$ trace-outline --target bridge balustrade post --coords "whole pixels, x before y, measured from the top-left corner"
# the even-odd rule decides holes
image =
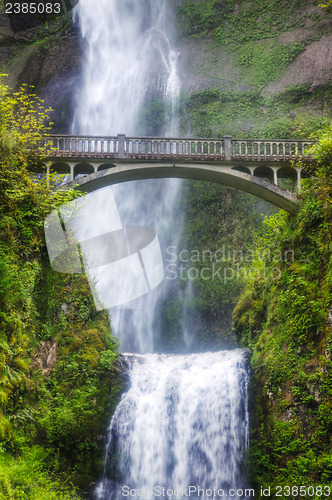
[[[231,136],[225,136],[224,139],[224,148],[225,160],[230,161],[231,159]]]
[[[118,157],[119,159],[123,159],[124,158],[125,148],[125,134],[118,134]]]

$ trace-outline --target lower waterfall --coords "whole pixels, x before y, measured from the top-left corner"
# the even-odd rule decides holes
[[[101,500],[118,500],[127,497],[148,500],[159,498],[173,500],[188,497],[201,498],[229,496],[236,499],[245,499],[245,489],[247,485],[247,472],[245,453],[249,437],[248,392],[248,370],[247,355],[244,350],[238,349],[233,351],[212,352],[184,355],[126,354],[131,385],[118,405],[111,421],[109,429],[104,477],[96,490],[96,499]]]

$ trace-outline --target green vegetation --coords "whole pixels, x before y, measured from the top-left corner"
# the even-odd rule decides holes
[[[251,449],[252,480],[257,485],[332,485],[331,420],[332,381],[331,376],[332,315],[332,232],[332,127],[321,138],[313,150],[317,163],[313,178],[305,182],[300,208],[296,218],[282,212],[266,220],[266,230],[256,239],[256,253],[261,257],[249,264],[256,271],[247,282],[246,290],[234,311],[234,320],[236,332],[242,343],[252,348],[252,364],[254,379],[255,411]],[[294,495],[287,498],[298,498]]]
[[[39,155],[29,150],[46,130],[47,112],[43,112],[43,102],[23,88],[13,94],[1,81],[0,86],[0,229],[1,235],[0,256],[0,437],[2,444],[0,458],[0,498],[20,499],[73,498],[71,480],[85,492],[98,476],[102,465],[103,441],[96,438],[105,434],[108,416],[123,385],[123,380],[116,371],[117,343],[110,335],[109,315],[95,310],[87,279],[83,276],[60,275],[50,268],[44,241],[43,223],[46,215],[53,209],[79,195],[73,190],[52,190],[41,180],[35,182],[27,168],[40,160]]]
[[[59,457],[46,450],[41,447],[34,446],[31,448],[22,448],[19,457],[15,458],[10,454],[1,449],[0,454],[0,500],[14,500],[18,499],[45,500],[79,500],[80,498],[70,482],[64,483],[59,472],[61,468],[59,462]]]
[[[331,12],[332,10],[332,1],[330,0],[325,3],[321,4],[320,3],[320,7],[324,10],[328,12]]]
[[[212,30],[212,35],[216,43],[224,45],[244,43],[269,38],[276,38],[280,33],[304,26],[307,19],[311,19],[317,23],[321,17],[316,14],[308,14],[304,8],[304,4],[309,4],[309,1],[297,0],[282,2],[282,7],[280,0],[259,0],[254,2],[230,0],[206,0],[194,2],[186,0],[179,10],[179,28],[182,36],[205,35]]]
[[[286,88],[282,78],[295,60],[313,41],[320,40],[323,34],[330,34],[329,10],[321,7],[318,2],[302,1],[259,0],[254,2],[229,0],[209,0],[205,1],[185,1],[178,10],[180,38],[193,37],[206,39],[204,58],[208,59],[209,50],[217,56],[204,65],[204,73],[219,87],[206,89],[183,96],[182,132],[205,137],[219,137],[226,134],[243,138],[272,138],[288,139],[309,136],[325,126],[332,119],[329,104],[331,97],[331,84],[318,81],[309,83],[294,84]],[[203,70],[195,68],[197,75],[203,77]],[[226,65],[225,73],[222,60]]]
[[[295,60],[298,55],[303,51],[305,44],[296,42],[288,44],[275,43],[275,40],[265,40],[256,44],[246,43],[241,44],[240,48],[236,51],[236,63],[241,69],[242,75],[248,83],[261,89],[270,82],[279,78],[284,72],[287,66]]]
[[[193,135],[201,137],[221,137],[228,135],[239,138],[254,138],[305,139],[325,128],[331,116],[328,106],[331,96],[331,86],[319,87],[310,92],[310,85],[300,85],[294,84],[281,94],[269,97],[264,97],[258,92],[224,92],[219,89],[210,89],[194,93],[183,99],[183,113],[181,126],[183,130],[191,129]]]
[[[273,207],[266,202],[258,201],[256,197],[240,191],[213,183],[192,180],[185,182],[183,190],[185,219],[182,237],[176,257],[172,248],[168,253],[165,261],[167,277],[176,277],[182,291],[175,290],[163,305],[161,318],[163,330],[167,332],[158,350],[178,352],[182,348],[183,334],[182,314],[184,307],[187,315],[185,319],[186,328],[191,332],[190,336],[195,339],[192,348],[196,350],[215,350],[237,346],[232,330],[232,311],[244,286],[241,272],[238,273],[239,251],[252,246],[253,236],[260,226],[262,218],[261,212],[270,213]]]

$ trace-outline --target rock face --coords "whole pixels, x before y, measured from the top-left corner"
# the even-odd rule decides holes
[[[77,36],[75,30],[67,30],[60,36],[58,34],[50,44],[38,51],[38,48],[28,53],[17,79],[21,83],[26,83],[35,87],[37,92],[45,101],[47,107],[51,106],[55,111],[51,118],[55,125],[55,131],[62,132],[68,127],[68,123],[70,123],[73,110],[73,105],[75,98],[75,89],[77,85],[79,71],[80,49]]]
[[[270,84],[263,90],[267,94],[275,94],[281,92],[294,83],[303,84],[311,84],[310,89],[312,92],[318,86],[328,84],[332,79],[332,35],[323,36],[323,38],[308,45],[304,52],[298,56],[294,63],[289,66],[284,74],[279,81]]]
[[[251,90],[251,86],[242,82],[240,69],[235,65],[233,56],[223,46],[215,46],[212,40],[208,38],[203,38],[199,39],[189,39],[181,41],[178,46],[179,54],[179,74],[182,84],[182,89],[187,93],[189,93],[211,88],[220,88],[225,91],[240,91]]]
[[[25,83],[35,86],[34,91],[45,100],[45,106],[50,106],[55,110],[51,117],[54,124],[54,132],[69,133],[77,98],[76,94],[80,77],[80,64],[82,53],[82,44],[78,28],[69,17],[60,18],[47,25],[17,33],[12,32],[7,17],[0,14],[0,65],[9,76],[7,81],[13,88]],[[286,67],[281,76],[276,80],[268,82],[260,90],[261,94],[267,96],[279,94],[293,84],[310,84],[311,91],[320,86],[330,84],[332,77],[332,28],[331,19],[316,5],[307,2],[302,8],[310,15],[317,16],[318,22],[308,18],[306,24],[298,28],[283,32],[270,40],[278,44],[287,45],[296,43],[305,44],[303,51]],[[214,44],[211,33],[206,33],[202,36],[181,39],[177,42],[179,73],[185,94],[208,89],[219,89],[224,92],[243,92],[250,93],[257,90],[254,80],[247,76],[235,51],[227,46],[218,46]],[[175,5],[180,6],[182,2],[178,1]],[[257,45],[262,41],[256,41],[253,46]]]
[[[41,370],[43,376],[49,376],[51,372],[55,366],[57,361],[57,342],[47,341],[48,342],[41,341],[40,347],[38,351],[35,355],[33,360],[32,367],[33,370]]]
[[[4,67],[4,73],[8,75],[8,84],[15,89],[24,83],[35,88],[32,90],[45,100],[45,107],[52,107],[54,112],[49,116],[54,123],[54,132],[69,132],[69,126],[73,112],[75,99],[75,91],[79,77],[79,66],[81,58],[81,52],[78,31],[69,18],[62,18],[50,24],[49,28],[40,27],[17,33],[12,33],[7,19],[3,14],[0,18],[0,67]]]

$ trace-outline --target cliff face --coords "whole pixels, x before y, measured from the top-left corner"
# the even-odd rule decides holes
[[[329,111],[324,106],[330,95],[332,72],[332,29],[331,16],[322,10],[315,1],[291,2],[268,0],[253,2],[226,0],[209,0],[204,1],[174,1],[178,20],[178,34],[177,47],[179,55],[178,64],[183,91],[182,132],[203,135],[222,135],[228,133],[246,136],[277,134],[280,138],[291,131],[293,122],[297,120],[302,124],[309,115],[314,128]],[[36,93],[45,99],[45,105],[53,107],[54,130],[58,132],[68,132],[75,103],[75,91],[79,82],[80,66],[82,51],[78,30],[69,18],[62,18],[45,25],[13,35],[6,16],[2,15],[0,19],[0,64],[9,75],[10,83],[16,85],[27,83],[35,86]],[[284,126],[276,125],[275,108],[270,104],[281,96],[278,120],[282,119]],[[192,94],[205,92],[203,104],[191,100]],[[214,96],[205,93],[212,89],[218,92],[218,99]],[[296,86],[296,94],[289,103],[289,88],[293,93]],[[226,99],[227,103],[220,107],[220,101]],[[265,127],[274,123],[272,131]],[[246,103],[239,103],[245,96]],[[287,109],[281,109],[285,103]]]
[[[6,15],[0,15],[0,66],[5,74],[8,74],[8,84],[13,87],[18,87],[24,83],[34,87],[34,92],[45,100],[45,107],[51,106],[54,111],[51,116],[54,126],[54,132],[68,133],[75,104],[75,92],[79,79],[79,67],[82,54],[77,30],[69,17],[60,18],[52,22],[47,26],[40,26],[13,34]]]
[[[322,138],[315,150],[320,169],[316,168],[315,179],[309,179],[303,192],[299,211],[296,217],[290,217],[281,212],[268,221],[268,230],[255,251],[266,251],[261,267],[266,271],[247,284],[246,290],[234,311],[235,328],[243,343],[252,346],[252,377],[254,406],[252,414],[251,469],[253,483],[269,485],[275,489],[278,485],[321,485],[327,492],[332,480],[331,432],[332,428],[331,410],[332,392],[331,376],[332,370],[331,354],[332,338],[331,305],[332,301],[332,243],[331,239],[332,207],[331,159],[332,145],[331,129]],[[269,248],[280,251],[281,259],[277,262],[267,258]],[[294,489],[291,498],[297,498]]]
[[[328,104],[331,92],[332,62],[331,44],[332,30],[331,17],[315,1],[291,2],[271,0],[261,0],[257,2],[207,0],[206,2],[184,2],[178,10],[180,32],[179,57],[181,75],[186,95],[184,102],[185,118],[183,122],[184,131],[204,136],[218,136],[228,134],[242,137],[289,138],[301,135],[308,136],[323,124],[325,118],[330,118],[330,108]]]
[[[259,85],[260,76],[265,70],[266,56],[269,51],[268,42],[272,41],[275,48],[279,46],[286,49],[293,44],[298,44],[299,54],[288,62],[283,60],[279,61],[281,71],[276,79],[271,73],[271,81],[263,85],[263,93],[267,95],[274,95],[284,91],[291,85],[298,84],[310,84],[312,91],[316,86],[329,84],[332,78],[332,28],[331,19],[324,13],[320,7],[304,1],[296,16],[301,27],[292,26],[289,30],[286,24],[275,34],[256,35],[250,25],[250,12],[248,16],[248,31],[252,30],[250,40],[246,41],[226,39],[219,43],[214,35],[215,31],[200,34],[194,33],[189,37],[182,37],[178,45],[180,56],[180,68],[183,85],[188,92],[198,91],[210,88],[219,88],[223,91],[245,91],[252,90]],[[236,27],[237,21],[237,12],[235,11],[220,26],[232,24]],[[254,61],[254,50],[260,51],[260,60]],[[186,11],[181,15],[189,17]],[[273,17],[270,24],[273,30]],[[255,82],[254,71],[258,77]],[[280,2],[281,9],[284,2]],[[245,2],[239,2],[239,6]]]

